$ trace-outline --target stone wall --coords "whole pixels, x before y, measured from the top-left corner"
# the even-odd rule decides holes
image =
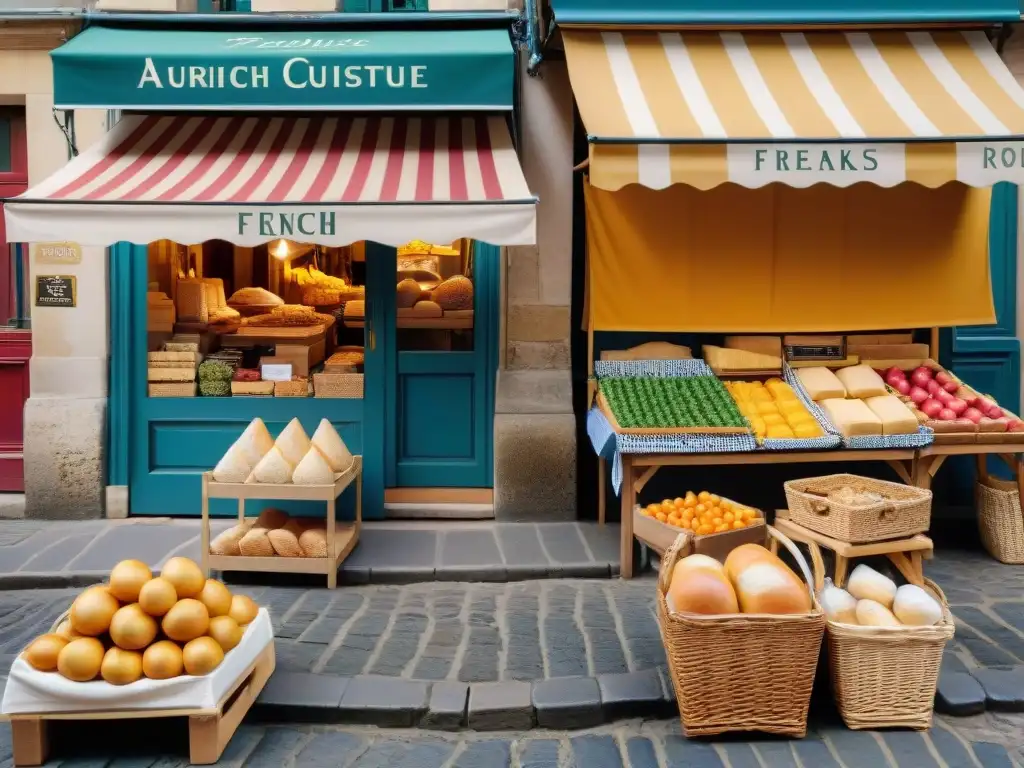
[[[58,519],[98,517],[102,515],[105,478],[104,448],[108,358],[107,333],[108,290],[105,249],[84,247],[80,265],[39,265],[32,254],[28,270],[33,284],[36,274],[72,274],[77,280],[77,306],[73,308],[32,308],[33,354],[30,364],[31,391],[25,407],[25,496],[27,517]],[[48,25],[34,24],[35,49],[3,44],[6,36],[17,33],[23,41],[27,32],[0,26],[0,99],[25,105],[28,145],[29,184],[37,184],[68,162],[68,145],[53,116],[52,73],[49,50],[60,44],[68,30],[61,25],[52,26],[49,36],[45,32]],[[106,112],[90,109],[75,114],[76,141],[79,151],[84,151],[106,131]]]

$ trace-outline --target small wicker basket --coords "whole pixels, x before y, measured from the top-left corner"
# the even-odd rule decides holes
[[[930,525],[932,494],[930,490],[849,474],[838,474],[813,478],[788,481],[784,484],[791,520],[800,525],[838,540],[850,543],[862,543],[909,537],[927,531]],[[830,493],[848,486],[858,492],[873,492],[886,497],[886,501],[870,504],[851,506],[827,497]]]
[[[193,381],[186,382],[175,382],[153,383],[148,383],[148,397],[195,397],[197,384]]]
[[[976,504],[980,537],[985,548],[994,559],[1007,564],[1024,564],[1024,515],[1022,515],[1020,490],[1018,483],[993,478],[987,473],[986,456],[979,456],[977,464]]]
[[[364,398],[364,374],[358,373],[315,373],[313,377],[315,398]]]
[[[938,625],[918,627],[887,627],[861,626],[827,621],[827,643],[830,679],[837,706],[847,727],[857,730],[896,727],[926,730],[931,728],[935,694],[945,646],[954,634],[954,620],[945,597],[938,585],[926,579],[924,586],[942,605],[943,617]]]
[[[274,397],[308,397],[310,393],[309,383],[307,379],[299,379],[301,380],[281,381],[274,382]]]
[[[757,731],[799,737],[806,735],[808,710],[825,624],[824,616],[813,594],[811,574],[803,557],[788,538],[768,525],[768,534],[781,542],[797,559],[812,597],[812,612],[805,614],[776,616],[748,614],[714,616],[669,612],[666,596],[674,566],[687,545],[687,538],[681,534],[662,559],[657,590],[658,616],[684,732],[687,737],[712,735],[731,731]]]

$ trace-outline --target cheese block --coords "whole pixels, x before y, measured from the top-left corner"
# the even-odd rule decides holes
[[[744,350],[782,358],[782,339],[778,336],[726,336],[724,340],[724,347],[731,349]]]
[[[703,352],[706,362],[715,370],[741,371],[746,370],[754,371],[759,370],[777,370],[781,368],[781,357],[738,349],[730,349],[709,345],[704,345]]]
[[[846,398],[846,388],[833,372],[827,368],[819,366],[820,367],[804,368],[797,370],[797,376],[813,401],[818,401],[837,398]]]
[[[855,399],[829,398],[819,403],[831,423],[846,437],[871,436],[879,436],[883,434],[882,420],[861,400]]]
[[[884,381],[870,366],[863,364],[840,369],[835,375],[844,386],[848,397],[863,399],[881,396],[888,394]]]
[[[918,420],[913,412],[897,397],[893,395],[885,395],[865,399],[864,401],[873,413],[882,421],[883,435],[912,434],[918,432]]]

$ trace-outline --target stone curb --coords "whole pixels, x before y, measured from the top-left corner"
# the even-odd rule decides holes
[[[984,668],[962,671],[944,667],[940,672],[935,699],[935,711],[952,716],[967,716],[979,714],[985,711],[1024,712],[1024,665],[1014,667]]]
[[[477,582],[504,583],[520,581],[558,579],[606,579],[617,578],[619,574],[619,563],[586,562],[575,564],[507,566],[490,566],[402,567],[343,566],[339,571],[339,585],[358,586],[376,584],[399,585],[432,582]],[[16,590],[81,588],[104,582],[110,574],[106,571],[26,572],[0,573],[0,590]],[[228,583],[243,583],[254,575],[243,572],[228,572]]]
[[[419,727],[434,730],[519,731],[536,727],[564,730],[593,727],[623,719],[640,717],[667,718],[678,716],[674,694],[664,669],[647,669],[642,671],[589,677],[555,678],[530,682],[511,681],[489,682],[421,681],[370,675],[351,677],[276,671],[259,697],[252,712],[255,719],[266,722],[354,724],[393,728]]]

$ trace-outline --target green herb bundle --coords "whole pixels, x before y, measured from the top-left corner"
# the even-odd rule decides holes
[[[620,426],[627,429],[648,428],[745,427],[745,422],[734,401],[718,378],[712,376],[688,377],[646,377],[608,378],[600,380],[600,389]]]

